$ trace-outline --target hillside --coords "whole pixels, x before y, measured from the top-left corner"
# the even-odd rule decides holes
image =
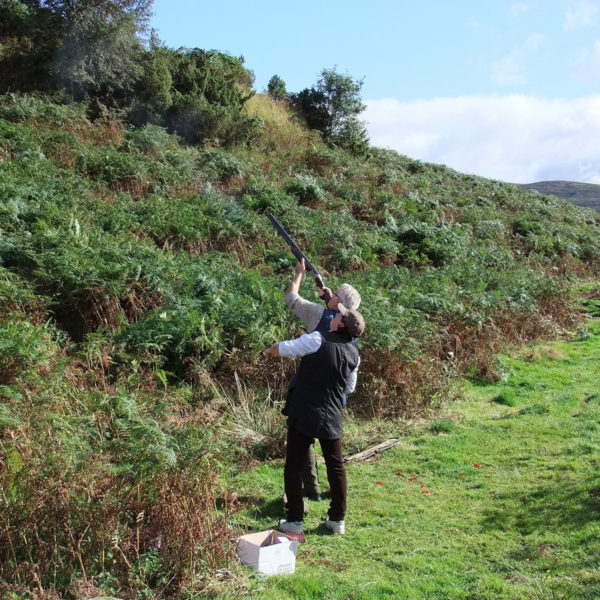
[[[506,344],[554,337],[580,318],[567,293],[576,276],[597,277],[600,265],[600,217],[557,198],[518,190],[515,186],[459,173],[375,147],[362,157],[325,142],[288,105],[261,94],[245,99],[242,124],[253,122],[251,135],[225,143],[213,137],[185,142],[165,125],[134,126],[118,111],[31,93],[0,96],[0,485],[0,590],[25,599],[34,590],[48,598],[73,598],[98,589],[129,599],[143,596],[186,597],[209,592],[232,552],[232,516],[244,502],[224,484],[231,475],[259,462],[282,457],[285,427],[280,411],[283,390],[295,366],[282,360],[268,364],[259,351],[303,331],[282,302],[295,260],[263,214],[272,211],[320,269],[330,288],[348,280],[361,292],[367,332],[360,345],[362,361],[359,385],[350,402],[351,416],[359,422],[419,416],[454,397],[461,377],[481,382],[506,378],[498,353]],[[316,301],[316,288],[306,281],[301,293]]]
[[[595,210],[600,213],[600,185],[574,182],[568,181],[544,181],[528,184],[516,184],[520,189],[527,190],[535,190],[541,194],[552,195],[566,200],[578,206]]]

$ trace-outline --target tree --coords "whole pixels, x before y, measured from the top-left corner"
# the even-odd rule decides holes
[[[267,88],[268,94],[276,100],[285,100],[289,98],[289,95],[286,88],[286,84],[280,76],[276,74],[272,76],[268,83]]]
[[[369,139],[365,123],[356,117],[349,117],[343,121],[342,125],[332,138],[334,144],[343,148],[356,156],[368,154],[369,148]]]
[[[252,97],[253,73],[243,66],[243,60],[214,50],[206,51],[198,48],[173,50],[153,42],[142,63],[143,73],[136,85],[136,102],[131,115],[132,122],[138,125],[149,122],[165,126],[191,143],[201,142],[205,139],[217,140],[224,145],[248,142],[256,132],[259,123],[257,119],[243,113],[244,104]]]
[[[30,91],[48,88],[49,73],[54,55],[60,43],[61,22],[51,11],[40,6],[36,1],[0,0],[0,92],[13,91]]]
[[[10,89],[23,90],[65,88],[74,98],[99,97],[107,102],[122,101],[132,93],[134,83],[141,73],[140,58],[144,50],[139,37],[147,31],[152,0],[0,0],[0,92]]]
[[[99,97],[111,101],[122,99],[132,93],[135,82],[142,72],[140,64],[143,48],[138,36],[146,32],[153,0],[43,0],[39,4],[48,9],[61,20],[63,35],[53,68],[53,75],[58,84],[64,86],[76,99],[88,96]]]
[[[369,145],[365,125],[356,118],[365,108],[360,95],[363,84],[363,80],[354,81],[350,75],[339,74],[335,68],[323,70],[315,86],[303,90],[297,94],[292,94],[292,101],[302,113],[308,126],[321,132],[325,140],[357,153],[363,153]]]
[[[121,102],[131,94],[134,83],[141,73],[140,60],[143,50],[139,37],[147,31],[152,0],[0,0],[0,91],[65,88],[74,98],[99,97],[106,102]]]

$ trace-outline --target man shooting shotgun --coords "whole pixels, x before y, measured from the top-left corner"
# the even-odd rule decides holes
[[[310,334],[315,331],[325,335],[330,332],[332,322],[336,316],[340,314],[340,304],[344,308],[354,311],[359,307],[361,300],[360,294],[355,288],[346,283],[339,287],[333,294],[330,289],[324,286],[321,276],[273,215],[269,213],[268,217],[275,226],[277,230],[287,243],[298,260],[295,271],[295,276],[286,291],[285,300],[293,313],[301,319]],[[320,500],[317,466],[313,443],[309,447],[305,457],[302,478],[304,486],[304,495],[314,500]],[[312,275],[319,290],[319,294],[326,304],[325,308],[321,305],[302,298],[299,294],[299,290],[303,275],[306,270]],[[296,374],[288,386],[288,400],[293,395],[296,379]],[[345,394],[343,394],[343,404],[345,404]]]
[[[298,261],[296,269],[296,276],[286,292],[286,302],[292,311],[303,321],[309,332],[318,329],[321,324],[324,330],[338,311],[338,306],[341,302],[347,309],[354,310],[358,309],[361,301],[361,297],[357,290],[345,282],[335,293],[325,286],[321,275],[279,222],[272,214],[268,213],[268,217],[279,233],[289,246],[292,252]],[[312,276],[319,291],[319,295],[326,305],[326,309],[315,303],[309,302],[297,295],[304,271]],[[303,263],[304,267],[299,273],[299,267]]]

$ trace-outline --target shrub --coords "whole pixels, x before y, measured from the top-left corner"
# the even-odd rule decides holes
[[[423,222],[413,222],[397,227],[396,239],[404,246],[405,257],[408,259],[416,253],[424,255],[436,266],[440,266],[456,260],[464,254],[466,245],[466,234],[459,225],[451,226],[445,225],[433,226]]]
[[[45,158],[39,145],[32,136],[31,131],[19,124],[15,124],[5,121],[0,121],[0,137],[2,148],[5,152],[9,152],[20,157],[31,156],[34,152],[40,158]]]
[[[363,156],[367,154],[369,150],[369,142],[367,130],[365,123],[356,118],[347,118],[341,125],[332,138],[333,143],[347,151],[354,156]]]
[[[521,236],[526,237],[532,234],[535,235],[539,235],[544,233],[544,228],[542,222],[529,218],[520,218],[513,221],[512,226],[513,233]]]
[[[0,266],[0,323],[5,320],[20,315],[35,325],[41,324],[45,317],[45,299],[37,293],[30,284],[22,279],[12,272]]]
[[[88,150],[81,152],[77,158],[77,164],[80,169],[88,174],[90,178],[94,179],[98,178],[103,180],[113,186],[125,185],[127,182],[146,181],[148,173],[147,164],[143,161],[131,154],[120,152],[116,149],[109,147],[103,147],[92,151]]]
[[[312,145],[305,151],[304,159],[307,167],[319,175],[323,176],[330,175],[340,167],[341,157],[335,147],[330,147],[322,145]]]
[[[308,203],[322,200],[324,197],[324,191],[320,186],[316,178],[311,175],[297,174],[291,179],[289,181],[286,187],[286,192],[296,196],[301,203]]]
[[[27,321],[20,320],[16,315],[0,322],[0,384],[9,384],[14,382],[21,374],[25,373],[30,369],[44,369],[50,362],[56,353],[56,347],[49,327],[45,325],[34,325]]]
[[[155,355],[158,365],[180,377],[194,381],[198,372],[213,369],[217,363],[221,364],[228,353],[234,353],[239,358],[231,361],[231,370],[249,369],[256,360],[256,352],[267,346],[277,337],[282,335],[285,313],[272,282],[251,270],[241,271],[228,262],[214,259],[207,261],[199,260],[196,266],[181,274],[184,287],[171,304],[149,312],[137,322],[123,329],[117,339],[138,352]]]
[[[208,139],[227,145],[250,142],[260,127],[260,121],[242,113],[243,106],[253,94],[250,90],[254,75],[244,67],[241,60],[216,51],[206,51],[196,48],[189,50],[172,50],[153,44],[143,65],[144,73],[138,84],[138,94],[141,101],[136,104],[131,116],[132,121],[138,125],[148,122],[163,125],[190,143],[200,143]]]
[[[118,341],[125,342],[139,353],[157,355],[157,365],[181,377],[186,375],[186,365],[193,356],[195,367],[210,369],[220,359],[225,347],[222,330],[210,317],[204,316],[201,302],[189,302],[180,306],[155,310],[148,313],[136,323],[128,327],[117,337]]]
[[[9,93],[0,102],[0,118],[15,122],[20,122],[34,120],[40,120],[62,127],[76,122],[83,123],[88,123],[86,116],[87,107],[85,103],[74,103],[62,104],[52,101],[52,97],[41,93],[25,94]]]
[[[278,213],[282,213],[291,209],[295,204],[294,200],[283,191],[265,181],[250,178],[248,182],[242,189],[242,202],[246,207],[259,212],[267,211],[273,211]]]
[[[281,405],[274,402],[271,396],[271,391],[260,390],[253,392],[242,382],[237,373],[234,373],[235,387],[232,391],[223,388],[217,393],[217,397],[223,402],[227,416],[227,421],[225,428],[226,435],[237,448],[243,448],[254,460],[267,460],[285,457],[285,443],[287,427],[281,413]]]
[[[210,426],[201,434],[198,428],[190,427],[186,434],[177,434],[177,442],[154,418],[169,419],[168,404],[154,408],[139,393],[120,390],[113,396],[99,393],[86,395],[55,375],[46,378],[46,387],[53,389],[49,397],[33,391],[18,403],[9,387],[0,388],[1,397],[10,403],[12,411],[8,417],[0,411],[3,427],[12,427],[11,442],[1,445],[0,458],[9,468],[0,468],[0,481],[4,492],[0,498],[0,574],[6,587],[23,590],[31,580],[38,590],[64,592],[72,583],[73,574],[77,573],[84,583],[117,588],[128,598],[147,594],[157,587],[172,596],[185,588],[203,590],[202,579],[211,577],[230,555],[228,519],[236,509],[235,497],[217,483],[218,466],[208,448]],[[56,438],[44,435],[51,427]]]
[[[165,128],[150,124],[147,124],[139,128],[130,128],[125,133],[125,138],[123,144],[123,148],[132,151],[137,151],[150,156],[158,160],[163,160],[168,150],[174,150],[178,149],[178,144],[176,138],[167,132]]]
[[[245,144],[251,141],[257,133],[260,126],[260,121],[251,117],[247,117],[241,113],[241,106],[227,106],[211,103],[204,98],[188,95],[176,97],[165,118],[165,123],[170,130],[175,132],[189,143],[196,144],[211,140],[224,145]]]
[[[206,150],[200,154],[200,162],[204,171],[210,179],[215,179],[219,181],[225,181],[231,178],[241,176],[245,171],[245,165],[239,158],[223,150],[212,151]]]

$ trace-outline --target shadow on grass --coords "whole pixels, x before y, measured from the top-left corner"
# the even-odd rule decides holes
[[[276,527],[279,520],[286,517],[285,510],[281,496],[269,499],[260,499],[254,496],[242,496],[238,498],[242,505],[246,505],[247,509],[253,512],[255,516],[261,520],[265,520],[272,521],[272,527]],[[331,531],[325,527],[325,521],[329,504],[330,493],[328,491],[321,494],[322,499],[320,502],[312,501],[309,504],[309,511],[312,516],[322,516],[321,522],[316,526],[311,528],[305,528],[305,533],[321,535],[331,535]],[[253,526],[247,526],[249,531],[253,530]]]
[[[263,519],[272,519],[276,521],[282,518],[285,518],[285,512],[281,496],[269,499],[259,499],[255,497],[248,497],[240,496],[239,500],[242,505],[246,505],[247,509],[251,510],[257,516]]]
[[[500,501],[484,510],[483,528],[503,530],[517,529],[523,536],[547,529],[569,533],[575,528],[584,528],[588,523],[600,520],[600,497],[590,494],[589,490],[595,486],[591,484],[584,486],[575,486],[568,479],[563,482],[550,482],[544,485],[516,491],[506,495],[508,502]]]

